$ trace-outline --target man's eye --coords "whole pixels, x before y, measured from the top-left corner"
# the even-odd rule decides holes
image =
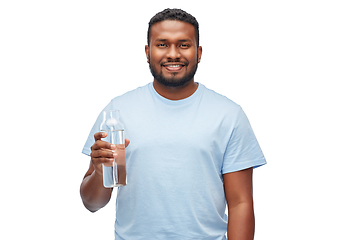
[[[166,44],[162,43],[160,43],[156,46],[161,47],[166,47]]]
[[[190,46],[187,44],[181,44],[180,47],[183,48],[188,48]]]

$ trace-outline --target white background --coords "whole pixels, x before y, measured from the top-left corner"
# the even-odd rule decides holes
[[[256,240],[337,239],[360,239],[358,228],[360,222],[359,193],[359,135],[360,25],[358,1],[341,0],[263,1],[226,1],[208,2],[183,1],[176,3],[160,1],[82,1],[78,0],[46,1],[12,1],[0,2],[1,156],[1,222],[0,239],[112,239],[115,213],[115,198],[104,208],[93,215],[83,207],[79,193],[79,186],[89,164],[89,158],[80,153],[94,121],[103,107],[114,97],[152,81],[144,51],[148,21],[156,13],[168,7],[182,8],[195,16],[200,24],[200,43],[203,47],[203,55],[195,80],[239,103],[247,114],[269,164],[254,170],[254,196],[256,216]]]

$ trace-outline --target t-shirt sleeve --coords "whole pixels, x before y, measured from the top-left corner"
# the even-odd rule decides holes
[[[238,112],[230,138],[225,151],[223,162],[222,172],[223,174],[238,171],[252,167],[255,168],[260,166],[266,164],[265,158],[253,131],[247,117],[241,108],[240,108]]]
[[[91,146],[95,143],[94,136],[95,133],[100,132],[100,125],[102,120],[101,116],[102,116],[100,112],[90,132],[83,148],[82,151],[83,154],[90,156],[91,152]],[[111,101],[102,111],[111,109],[112,103]]]

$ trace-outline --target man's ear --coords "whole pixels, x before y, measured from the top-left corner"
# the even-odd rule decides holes
[[[147,59],[148,64],[149,62],[149,50],[150,50],[148,45],[145,45],[145,51]]]
[[[198,63],[200,63],[202,54],[202,46],[199,46],[197,52],[198,50]]]

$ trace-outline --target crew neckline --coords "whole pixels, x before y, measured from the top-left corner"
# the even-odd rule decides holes
[[[183,105],[192,102],[199,97],[203,89],[203,85],[197,82],[198,86],[196,90],[193,94],[186,98],[178,100],[171,100],[164,97],[159,94],[155,89],[153,85],[153,82],[151,82],[150,84],[149,82],[149,87],[150,91],[155,98],[166,104],[176,106]]]

